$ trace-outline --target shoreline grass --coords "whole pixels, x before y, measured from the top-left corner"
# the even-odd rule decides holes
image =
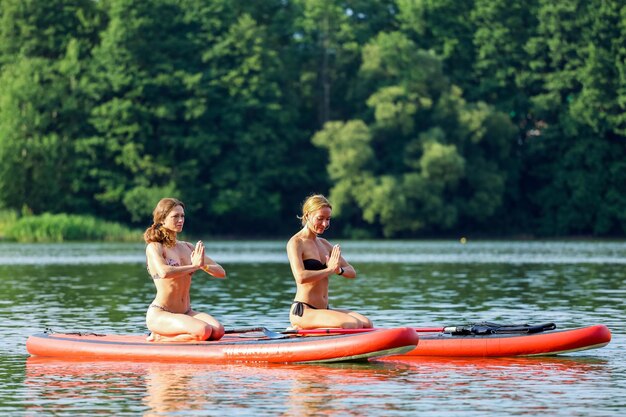
[[[65,214],[54,214],[46,213],[39,215],[31,215],[20,217],[14,212],[2,211],[0,215],[0,240],[24,243],[50,243],[72,241],[99,241],[122,242],[134,242],[141,241],[142,237],[141,231],[131,229],[121,224],[102,220],[92,216]]]

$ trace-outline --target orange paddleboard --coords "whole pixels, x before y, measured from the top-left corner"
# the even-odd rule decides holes
[[[263,336],[251,338],[244,334],[228,334],[218,341],[163,343],[165,342],[147,342],[145,335],[112,335],[45,333],[30,336],[25,344],[30,355],[72,359],[162,361],[197,362],[253,362],[298,363],[332,362],[362,360],[390,355],[402,354],[414,349],[418,343],[418,335],[412,328],[398,328],[382,329],[365,333],[316,337],[305,337],[294,335],[279,339],[273,339]]]
[[[599,348],[607,345],[611,339],[611,331],[604,325],[593,325],[586,327],[571,329],[546,331],[532,334],[501,334],[479,335],[453,335],[440,332],[434,333],[419,333],[420,337],[419,345],[414,349],[402,355],[402,358],[417,358],[427,356],[454,357],[505,357],[554,355]],[[401,357],[396,355],[395,360]]]

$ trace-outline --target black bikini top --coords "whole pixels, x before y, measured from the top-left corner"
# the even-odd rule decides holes
[[[303,263],[305,270],[321,270],[326,268],[327,266],[320,261],[316,259],[306,259],[302,261],[304,262]]]

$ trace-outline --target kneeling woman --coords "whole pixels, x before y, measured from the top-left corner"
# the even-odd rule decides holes
[[[330,328],[372,328],[372,322],[364,316],[358,313],[346,310],[330,309],[328,303],[329,276],[335,274],[348,278],[356,278],[356,270],[342,257],[339,245],[332,246],[326,239],[319,237],[329,227],[331,218],[332,208],[327,199],[321,195],[312,195],[303,202],[301,221],[303,228],[290,239],[287,245],[287,252],[292,272],[296,282],[297,289],[295,299],[291,307],[290,318],[291,325],[297,329]]]
[[[195,246],[190,243],[177,240],[177,235],[183,228],[185,217],[183,202],[172,198],[165,198],[160,200],[153,212],[153,224],[144,232],[144,239],[146,243],[147,269],[153,280],[157,293],[146,314],[146,325],[151,332],[148,341],[185,341],[218,340],[224,335],[224,328],[219,322],[207,313],[197,312],[191,308],[190,289],[193,273],[201,269],[213,276],[223,279],[226,275],[225,270],[206,255],[203,243],[199,241]]]

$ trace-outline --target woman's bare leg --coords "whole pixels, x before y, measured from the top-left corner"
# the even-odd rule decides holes
[[[148,328],[152,333],[148,338],[149,341],[174,341],[178,342],[183,341],[197,341],[206,340],[210,338],[212,334],[213,328],[204,321],[192,317],[186,314],[171,313],[157,309],[149,309],[146,318],[146,323]]]
[[[220,340],[223,336],[225,331],[223,325],[217,320],[209,314],[192,310],[188,314],[192,317],[196,319],[200,320],[208,324],[212,329],[211,335],[208,340]]]
[[[333,311],[338,311],[349,315],[355,318],[361,322],[362,324],[362,328],[372,328],[373,324],[371,320],[363,315],[359,313],[352,311],[340,309],[338,309]]]
[[[302,317],[296,316],[292,314],[290,316],[291,323],[295,328],[302,329],[329,328],[344,328],[348,329],[355,328],[362,328],[369,323],[371,328],[371,322],[363,316],[362,317],[366,320],[362,320],[344,311],[336,310],[305,308]]]

